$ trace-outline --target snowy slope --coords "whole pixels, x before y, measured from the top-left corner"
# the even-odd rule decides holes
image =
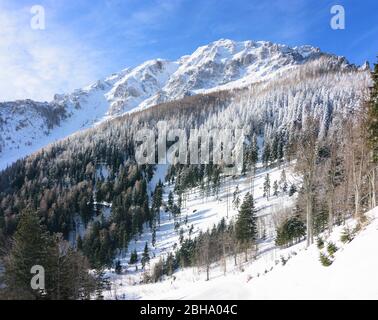
[[[343,58],[323,53],[318,49],[310,46],[305,46],[292,48],[285,45],[280,45],[262,41],[251,41],[237,42],[223,39],[201,47],[190,55],[182,57],[175,61],[170,61],[159,59],[148,61],[134,68],[128,68],[96,82],[91,85],[68,94],[57,94],[51,102],[40,103],[28,100],[22,101],[0,103],[0,170],[16,160],[33,152],[50,143],[103,121],[130,111],[144,109],[162,102],[172,101],[190,95],[213,91],[243,87],[252,83],[275,79],[289,71],[326,56],[331,61],[326,67],[330,69],[358,71]]]
[[[103,95],[104,89],[97,87],[92,87],[91,89],[81,90],[70,96],[56,96],[55,100],[51,103],[38,103],[30,100],[24,101],[18,101],[14,103],[4,103],[0,104],[0,170],[18,159],[28,155],[52,142],[62,139],[74,133],[92,126],[100,119],[104,119],[106,113],[108,108],[108,104]]]
[[[327,267],[322,266],[319,261],[319,251],[314,244],[306,250],[299,251],[297,256],[289,260],[285,266],[278,266],[265,276],[253,279],[247,283],[245,275],[241,274],[215,280],[201,286],[194,292],[178,293],[179,296],[191,299],[207,299],[211,298],[218,299],[301,299],[378,299],[378,254],[378,208],[374,208],[369,214],[373,221],[350,243],[342,247],[335,255],[335,261],[331,266]],[[340,227],[332,235],[334,239],[339,239]],[[253,265],[245,271],[247,272],[253,270]]]
[[[211,272],[210,281],[205,281],[205,274],[198,274],[196,269],[185,269],[175,274],[175,280],[170,279],[154,284],[130,286],[130,282],[118,280],[119,286],[109,294],[109,298],[140,299],[259,299],[378,299],[378,254],[378,207],[367,214],[372,222],[360,232],[352,242],[343,245],[339,240],[341,232],[344,226],[337,227],[328,239],[336,243],[339,249],[336,253],[333,264],[328,267],[322,266],[319,260],[319,250],[315,244],[306,249],[304,242],[284,250],[276,249],[273,254],[262,253],[256,261],[243,265],[243,269],[230,267],[225,277],[220,267],[215,267]],[[280,257],[290,258],[284,266],[280,262]],[[349,226],[354,226],[353,221],[348,221]],[[232,266],[232,261],[228,261],[229,265]]]
[[[196,237],[200,231],[205,231],[217,224],[225,217],[227,224],[237,216],[237,210],[232,205],[232,196],[228,197],[229,207],[227,211],[227,191],[231,196],[237,185],[240,191],[240,199],[243,199],[247,192],[253,192],[256,204],[257,214],[259,218],[258,227],[260,237],[264,232],[267,238],[259,243],[260,252],[267,252],[263,255],[261,267],[263,273],[266,263],[273,264],[275,260],[279,258],[279,254],[274,244],[275,235],[274,216],[283,212],[285,207],[291,209],[296,196],[290,197],[282,192],[277,196],[271,196],[268,201],[263,195],[263,184],[267,173],[272,182],[280,180],[281,172],[285,170],[288,183],[299,184],[299,178],[293,174],[291,165],[285,167],[268,169],[259,168],[252,185],[250,176],[245,176],[234,179],[229,178],[222,184],[219,197],[213,196],[203,198],[198,189],[196,189],[189,193],[186,204],[181,213],[182,225],[184,232],[184,238]],[[139,284],[143,276],[141,263],[137,263],[138,271],[135,270],[135,265],[128,265],[131,253],[135,248],[140,258],[146,242],[149,242],[151,260],[149,269],[162,257],[166,257],[169,252],[174,252],[176,247],[180,247],[179,232],[175,231],[173,218],[161,209],[161,224],[156,233],[156,247],[151,247],[152,232],[146,225],[145,231],[140,238],[130,242],[127,252],[123,252],[119,258],[127,274],[118,276],[113,272],[109,272],[113,285],[112,290],[104,295],[108,298],[129,299],[160,299],[160,290],[166,292],[165,299],[178,298],[177,294],[182,295],[176,289],[190,285],[191,291],[202,284],[205,274],[197,275],[197,270],[189,269],[177,272],[175,276],[178,280],[173,283],[171,277],[162,283],[154,284]],[[217,278],[223,274],[223,269],[215,266],[211,272],[211,278]],[[234,272],[233,261],[228,261],[228,268],[230,273]],[[170,190],[170,186],[166,186],[164,196],[165,201]],[[189,230],[193,225],[193,233],[189,236]],[[187,217],[188,223],[183,223]]]

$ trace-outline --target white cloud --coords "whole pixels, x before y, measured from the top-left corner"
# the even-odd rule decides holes
[[[75,89],[85,86],[107,75],[108,71],[115,72],[119,69],[125,68],[127,63],[133,65],[134,60],[146,59],[140,49],[151,45],[157,42],[152,33],[162,29],[170,15],[174,15],[183,0],[155,0],[141,5],[138,0],[130,0],[130,10],[124,12],[125,3],[118,0],[109,0],[90,5],[79,16],[75,10],[75,6],[81,7],[82,3],[78,0],[75,4],[50,0],[43,1],[45,6],[46,30],[33,30],[30,25],[30,21],[33,16],[30,12],[30,7],[21,8],[10,0],[0,0],[0,101],[30,98],[36,100],[51,100],[55,93],[70,92]],[[72,19],[67,15],[74,12]]]
[[[36,100],[51,100],[54,93],[68,92],[92,82],[99,76],[99,67],[96,61],[97,57],[94,51],[82,44],[76,42],[74,38],[65,32],[63,28],[52,27],[52,21],[48,20],[48,10],[46,10],[46,30],[33,30],[30,26],[30,8],[25,8],[18,10],[11,10],[0,6],[0,101],[30,98]]]

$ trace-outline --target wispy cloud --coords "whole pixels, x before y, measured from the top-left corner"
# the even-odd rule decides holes
[[[30,26],[30,6],[15,10],[2,6],[0,10],[0,101],[29,98],[39,100],[50,100],[54,93],[74,89],[95,80],[98,71],[93,63],[94,56],[90,49],[72,39],[62,28],[51,30],[33,30]]]
[[[106,72],[114,71],[114,60],[123,60],[122,67],[126,66],[137,55],[136,51],[142,47],[157,43],[153,33],[158,31],[164,26],[167,17],[174,13],[183,0],[154,0],[142,2],[134,0],[121,1],[117,0],[109,0],[90,3],[79,0],[71,3],[48,0],[42,2],[46,9],[46,30],[34,30],[30,28],[30,20],[32,16],[30,12],[31,4],[20,6],[4,0],[0,6],[0,101],[29,98],[37,100],[51,100],[54,93],[68,92],[92,82],[101,77],[106,76]]]

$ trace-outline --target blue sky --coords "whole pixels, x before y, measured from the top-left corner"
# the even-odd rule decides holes
[[[50,100],[55,92],[68,92],[126,67],[136,65],[148,59],[157,58],[176,59],[181,56],[192,52],[199,46],[221,38],[229,38],[235,40],[265,40],[292,45],[310,44],[319,47],[324,51],[346,56],[352,63],[361,64],[366,60],[375,63],[378,52],[378,1],[374,0],[263,0],[105,0],[0,0],[0,101],[24,98],[31,98],[39,100]],[[346,30],[333,30],[330,26],[331,17],[330,8],[336,4],[344,5],[346,15]],[[31,14],[29,9],[36,4],[45,7],[46,30],[31,30],[30,25]]]

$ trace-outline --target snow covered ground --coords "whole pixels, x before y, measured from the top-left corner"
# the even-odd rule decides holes
[[[223,265],[213,264],[210,273],[210,281],[206,281],[206,272],[197,268],[187,268],[176,272],[173,277],[168,277],[161,282],[150,284],[141,284],[142,274],[140,264],[136,272],[135,266],[127,267],[127,274],[117,275],[113,272],[109,273],[113,288],[104,294],[107,299],[274,299],[378,299],[378,207],[367,214],[371,222],[349,243],[345,244],[340,241],[340,236],[345,227],[353,228],[356,222],[351,220],[342,226],[336,227],[330,236],[323,235],[326,244],[331,240],[339,249],[334,255],[333,264],[327,268],[319,262],[320,251],[315,244],[306,249],[305,241],[285,249],[278,248],[274,245],[275,231],[273,217],[279,213],[276,209],[281,206],[291,207],[295,198],[284,195],[267,199],[263,197],[262,186],[267,172],[271,177],[271,181],[279,180],[282,168],[267,169],[260,169],[255,180],[254,193],[259,217],[265,216],[266,239],[260,242],[258,255],[255,260],[244,263],[241,258],[236,267],[231,257],[226,261],[227,271],[225,275]],[[238,213],[230,207],[227,218],[225,191],[225,184],[223,184],[219,200],[212,198],[201,200],[197,191],[192,193],[187,202],[187,209],[183,211],[183,217],[188,214],[188,226],[194,224],[194,237],[199,231],[210,228],[224,217],[229,221]],[[175,243],[179,244],[178,235],[174,230],[173,221],[163,212],[161,227],[157,232],[156,248],[150,248],[153,256],[149,268],[170,251]],[[243,177],[239,179],[227,181],[231,194],[237,184],[240,188],[242,197],[250,190],[250,177]],[[130,245],[129,253],[135,248],[140,256],[147,240],[151,247],[151,233],[147,232]],[[286,167],[287,181],[299,183],[297,179],[292,173],[291,167]],[[126,267],[130,255],[126,254],[121,263]],[[189,236],[186,229],[185,237]],[[284,265],[281,260],[287,261]]]
[[[166,257],[169,252],[174,252],[174,248],[180,246],[179,237],[179,232],[174,230],[174,222],[170,214],[161,210],[161,224],[156,233],[156,245],[154,249],[151,245],[152,233],[146,225],[145,232],[141,237],[131,242],[127,253],[120,254],[120,260],[127,273],[120,276],[113,273],[109,274],[113,284],[112,292],[106,292],[106,298],[121,298],[132,299],[149,298],[153,299],[160,297],[161,286],[168,286],[165,291],[173,295],[175,286],[181,286],[179,281],[202,282],[206,274],[197,275],[197,270],[189,269],[175,273],[176,281],[173,283],[171,278],[159,284],[146,285],[140,283],[143,276],[141,263],[137,264],[138,271],[135,265],[129,266],[130,254],[135,248],[140,259],[146,242],[148,242],[150,251],[151,261],[148,270],[162,257]],[[229,177],[222,183],[218,199],[215,195],[204,199],[198,189],[193,190],[187,197],[186,205],[181,214],[182,223],[187,218],[187,224],[181,223],[184,230],[184,238],[189,238],[189,230],[193,225],[193,231],[190,237],[194,238],[201,230],[205,231],[225,218],[228,223],[237,215],[237,210],[232,207],[232,195],[237,185],[240,192],[240,197],[242,201],[246,193],[251,191],[251,176],[245,176],[235,179]],[[300,180],[292,173],[292,166],[266,169],[258,168],[253,185],[253,190],[259,223],[259,232],[266,235],[265,240],[259,243],[259,250],[261,254],[260,273],[264,273],[266,266],[272,267],[280,258],[281,251],[274,246],[275,232],[274,217],[283,212],[285,207],[291,208],[295,197],[289,197],[287,193],[280,192],[279,196],[270,196],[269,200],[263,196],[263,184],[268,173],[272,186],[275,180],[280,181],[282,170],[285,170],[287,182],[298,184]],[[223,274],[223,268],[214,265],[211,272],[211,279],[216,278]],[[240,273],[240,267],[234,267],[233,259],[228,260],[228,272]],[[170,186],[166,186],[164,196],[165,202],[171,188]],[[155,172],[161,178],[165,169],[161,168]],[[229,204],[227,209],[227,189],[229,194],[228,200]],[[153,179],[153,184],[157,183],[158,179]],[[176,298],[174,295],[165,298]]]
[[[319,250],[314,244],[305,250],[302,243],[290,249],[298,253],[284,265],[280,264],[274,267],[272,271],[264,275],[250,279],[250,275],[256,272],[254,263],[250,264],[243,273],[233,273],[223,277],[219,277],[208,282],[204,281],[193,282],[182,280],[177,281],[168,288],[163,284],[157,284],[161,290],[155,298],[160,299],[378,299],[378,294],[378,206],[368,214],[373,221],[351,242],[344,245],[337,243],[339,249],[335,256],[335,260],[331,266],[325,268],[319,261]],[[338,240],[342,227],[338,227],[332,234],[332,240]],[[143,298],[154,298],[154,296],[146,294]]]

